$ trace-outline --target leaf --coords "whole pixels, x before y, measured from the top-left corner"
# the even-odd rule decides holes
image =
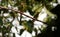
[[[2,0],[1,3],[2,6],[7,7],[8,3],[8,0]]]
[[[45,8],[47,14],[52,17],[53,16],[55,16],[55,14],[54,14]]]
[[[21,36],[24,30],[22,29],[21,28],[19,36],[20,34]]]
[[[33,28],[33,24],[32,21],[27,21],[29,22],[25,21],[21,24],[24,26],[27,31],[31,33]]]
[[[38,7],[35,12],[34,15],[35,17],[35,15],[40,13],[42,9],[42,7]]]

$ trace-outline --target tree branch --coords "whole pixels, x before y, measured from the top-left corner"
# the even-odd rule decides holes
[[[48,23],[38,20],[29,16],[25,14],[20,11],[18,11],[11,9],[0,6],[0,9],[5,9],[14,11],[19,13],[25,16],[37,21],[41,22],[45,24],[49,24]]]

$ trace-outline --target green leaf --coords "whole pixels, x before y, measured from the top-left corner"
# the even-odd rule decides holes
[[[27,21],[29,22],[25,21],[21,24],[25,27],[25,28],[27,31],[31,33],[33,29],[33,25],[32,21]]]

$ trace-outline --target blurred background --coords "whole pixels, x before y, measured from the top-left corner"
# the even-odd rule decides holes
[[[60,0],[0,0],[0,37],[60,37],[59,33],[60,35],[60,12],[59,14],[60,10]]]

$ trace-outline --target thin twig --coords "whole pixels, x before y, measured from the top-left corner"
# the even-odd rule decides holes
[[[18,11],[11,9],[0,6],[0,9],[3,9],[1,8],[5,9],[14,11],[19,13],[25,16],[37,21],[41,22],[45,24],[49,24],[40,20],[38,20],[25,14],[20,11]]]

